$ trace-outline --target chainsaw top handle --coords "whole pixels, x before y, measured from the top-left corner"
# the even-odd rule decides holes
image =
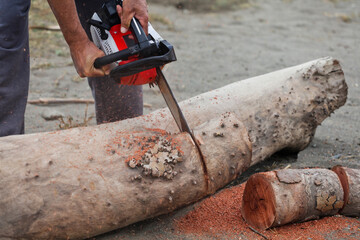
[[[130,23],[130,28],[138,44],[134,46],[112,54],[96,59],[94,63],[94,67],[98,68],[116,61],[123,60],[128,60],[128,58],[135,55],[139,55],[141,57],[151,56],[156,49],[155,42],[149,40],[144,31],[139,21],[134,16]],[[102,8],[103,10],[101,15],[106,15],[108,22],[104,23],[92,20],[90,20],[90,24],[99,27],[103,34],[107,37],[103,29],[110,30],[112,26],[120,23],[120,19],[118,15],[116,10],[116,6],[118,5],[122,6],[122,0],[117,0],[113,1],[109,1],[104,4]]]
[[[145,33],[138,20],[134,17],[131,21],[130,28],[131,29],[133,34],[138,42],[138,44],[134,46],[120,51],[100,58],[97,58],[94,63],[94,68],[99,68],[105,65],[121,60],[128,60],[128,58],[135,55],[139,55],[141,57],[145,57],[151,55],[151,53],[155,50],[156,52],[156,45],[153,41],[151,45],[151,43]]]

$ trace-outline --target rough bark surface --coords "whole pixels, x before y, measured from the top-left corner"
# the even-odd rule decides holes
[[[242,214],[245,220],[251,225],[260,229],[265,229],[286,224],[291,222],[304,221],[312,219],[316,219],[323,216],[333,215],[337,214],[344,205],[344,193],[339,179],[336,173],[330,170],[324,169],[288,169],[282,170],[255,174],[249,178],[246,184],[243,197]]]
[[[344,74],[338,61],[331,58],[323,58],[300,65],[288,68],[234,83],[226,86],[194,97],[180,103],[181,107],[191,129],[207,121],[227,112],[233,112],[238,119],[243,122],[248,131],[252,144],[252,165],[259,162],[281,150],[285,150],[297,152],[303,150],[311,141],[315,133],[316,127],[326,118],[337,109],[346,103],[347,95],[347,86],[345,81]],[[169,111],[165,108],[139,118],[123,121],[124,124],[108,124],[103,128],[121,129],[125,127],[130,131],[133,124],[144,125],[151,128],[157,127],[170,132],[177,132],[178,129]]]
[[[231,181],[242,171],[250,166],[251,146],[246,130],[241,122],[229,113],[201,125],[201,132],[207,134],[201,139],[202,153],[207,162],[202,162],[199,154],[190,136],[186,133],[171,134],[159,129],[135,128],[131,131],[115,132],[110,129],[99,131],[95,128],[86,128],[50,133],[8,137],[0,140],[1,169],[0,174],[0,237],[44,239],[60,239],[89,237],[165,213],[200,199]],[[231,152],[231,156],[218,159],[218,153]],[[213,135],[221,130],[223,137]],[[216,164],[206,164],[214,159],[216,159]]]
[[[344,191],[344,201],[345,203],[343,209],[339,212],[342,214],[347,216],[358,217],[360,216],[360,169],[353,169],[345,167],[339,166],[335,166],[337,167],[332,168],[332,170],[337,173],[341,181]]]
[[[170,211],[178,207],[194,202],[228,183],[248,167],[283,149],[299,151],[308,145],[315,132],[316,126],[346,102],[347,88],[342,71],[338,62],[330,58],[324,58],[283,70],[235,83],[184,101],[180,105],[189,124],[197,137],[204,158],[202,159],[189,135],[185,133],[178,133],[178,129],[170,113],[166,108],[144,116],[115,123],[55,132],[0,138],[0,237],[46,239],[57,238],[83,238],[92,236]]]
[[[251,165],[251,145],[247,131],[239,131],[239,129],[245,129],[242,123],[231,113],[222,114],[222,118],[218,119],[213,119],[195,128],[194,129],[194,133],[199,145],[204,158],[204,166],[206,166],[206,173],[208,177],[209,184],[208,189],[208,193],[213,193],[227,184],[236,178],[238,174],[243,172]],[[220,145],[213,144],[211,143],[220,142]],[[237,160],[242,158],[242,161]],[[240,137],[238,133],[242,134]]]

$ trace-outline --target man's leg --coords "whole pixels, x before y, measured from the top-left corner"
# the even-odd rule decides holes
[[[142,86],[133,86],[119,85],[111,79],[107,77],[98,77],[96,78],[88,78],[89,83],[95,100],[96,118],[98,124],[109,122],[112,122],[128,118],[139,116],[143,114],[143,99]],[[87,20],[91,18],[93,13],[99,9],[105,1],[93,0],[76,0],[76,5],[80,20],[90,39],[91,39],[89,28],[90,27],[87,23]]]
[[[27,100],[29,84],[29,59],[28,14],[30,6],[30,0],[0,0],[0,136],[4,136],[24,133],[24,117]]]

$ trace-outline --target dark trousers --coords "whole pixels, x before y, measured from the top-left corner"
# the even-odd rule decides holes
[[[24,133],[24,117],[27,100],[29,84],[29,70],[28,23],[28,14],[30,6],[30,0],[0,0],[0,136],[4,136]],[[88,79],[95,101],[97,124],[111,122],[142,115],[143,111],[142,90],[142,86],[127,86],[119,85],[107,77]],[[101,5],[105,1],[101,0],[76,0],[80,20],[89,36],[89,27],[86,22]]]
[[[29,40],[28,33],[28,14],[30,6],[30,0],[0,0],[0,136],[4,136],[24,133],[24,117],[27,100],[29,83],[29,49],[28,44]]]

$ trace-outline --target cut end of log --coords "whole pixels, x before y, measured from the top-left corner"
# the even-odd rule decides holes
[[[334,166],[331,170],[335,172],[339,178],[344,192],[344,205],[342,209],[341,208],[340,213],[344,207],[348,204],[349,198],[349,184],[348,177],[345,170],[342,166],[338,165],[339,166]]]
[[[354,212],[360,212],[360,204],[357,205],[356,197],[352,198],[353,192],[360,193],[360,190],[352,190],[351,180],[348,172],[353,171],[352,169],[344,168],[339,166],[332,169],[333,171],[326,169],[289,169],[270,172],[258,173],[250,177],[245,187],[243,199],[242,211],[244,219],[251,225],[260,229],[265,229],[282,225],[293,222],[305,221],[322,217],[338,214],[339,210],[350,212],[355,216]],[[344,192],[343,188],[346,189],[345,193],[348,202],[354,202],[354,204],[348,204],[344,206]],[[354,179],[358,179],[357,175]]]
[[[244,191],[243,198],[242,214],[243,216],[249,224],[259,229],[266,229],[270,227],[273,223],[275,219],[275,198],[274,191],[270,183],[264,175],[259,174],[255,174],[249,178]]]

